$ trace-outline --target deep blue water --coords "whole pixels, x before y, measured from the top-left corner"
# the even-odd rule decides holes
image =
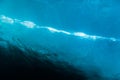
[[[110,78],[107,80],[115,80],[115,78],[119,78],[120,70],[120,36],[120,2],[119,0],[0,0],[0,32],[0,36],[1,40],[0,45],[4,47],[8,48],[6,44],[2,39],[9,42],[13,45],[21,49],[24,48],[24,47],[17,44],[16,39],[19,39],[21,43],[28,47],[30,49],[32,49],[40,54],[48,54],[52,55],[52,53],[50,53],[46,50],[49,50],[54,53],[57,53],[58,57],[52,60],[64,61],[70,64],[75,67],[78,71],[82,69],[86,74],[87,75],[91,76],[94,71],[96,71],[100,76]],[[32,28],[29,27],[31,26],[26,25],[22,22],[27,21],[34,23],[35,25],[31,24]],[[80,34],[74,34],[78,32],[80,32]],[[10,21],[13,20],[13,22]],[[30,54],[25,54],[28,55]]]

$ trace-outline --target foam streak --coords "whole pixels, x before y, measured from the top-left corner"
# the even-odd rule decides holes
[[[22,25],[26,27],[27,28],[32,28],[30,29],[35,28],[41,28],[42,29],[43,28],[48,30],[53,33],[62,33],[66,35],[78,37],[86,39],[95,40],[101,39],[105,40],[103,39],[114,41],[115,42],[116,41],[120,41],[120,39],[117,39],[113,37],[108,38],[110,37],[97,36],[95,35],[90,35],[83,32],[70,32],[63,30],[56,29],[52,27],[46,26],[40,26],[31,21],[23,21],[16,19],[11,18],[4,15],[1,15],[0,17],[0,21],[3,23],[13,24],[17,23]]]

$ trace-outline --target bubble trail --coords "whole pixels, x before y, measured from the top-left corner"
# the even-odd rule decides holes
[[[34,28],[45,29],[49,30],[51,33],[62,33],[66,35],[78,37],[85,39],[92,40],[99,40],[100,39],[105,40],[109,40],[114,42],[119,41],[120,41],[120,39],[119,39],[112,37],[106,37],[94,35],[90,35],[83,32],[69,32],[64,30],[60,30],[49,26],[40,26],[31,21],[22,21],[18,19],[14,19],[6,16],[4,15],[0,15],[0,21],[3,23],[7,23],[12,25],[13,24],[17,23],[26,27],[26,28],[30,28],[30,29]]]

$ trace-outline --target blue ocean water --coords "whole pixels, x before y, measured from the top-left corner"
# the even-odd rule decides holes
[[[0,21],[1,19],[0,26],[0,37],[3,39],[8,41],[14,45],[18,46],[14,40],[13,38],[18,39],[25,45],[29,48],[31,48],[36,51],[40,52],[42,51],[46,55],[46,51],[42,48],[40,47],[44,47],[48,49],[53,52],[57,53],[59,55],[58,60],[66,61],[74,66],[79,70],[79,67],[83,69],[88,75],[92,74],[92,71],[95,71],[99,73],[102,77],[106,77],[111,78],[108,80],[115,78],[119,78],[120,71],[119,66],[120,68],[120,63],[119,59],[120,53],[120,36],[119,38],[120,30],[120,23],[120,10],[119,12],[120,6],[120,1],[116,0],[1,0],[0,3],[0,16],[1,14]],[[6,45],[2,44],[0,44],[4,46]]]

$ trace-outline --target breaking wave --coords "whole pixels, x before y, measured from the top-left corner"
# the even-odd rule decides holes
[[[19,60],[21,61],[19,65],[20,67],[20,64],[27,64],[31,67],[31,63],[37,66],[40,67],[41,65],[38,66],[37,64],[41,64],[41,60],[43,64],[48,66],[52,64],[52,67],[54,64],[54,68],[61,68],[69,73],[69,69],[70,70],[72,71],[67,78],[74,74],[74,80],[79,80],[80,78],[84,78],[84,80],[88,78],[92,80],[100,79],[101,80],[104,78],[109,80],[110,79],[119,77],[119,74],[120,70],[118,70],[119,66],[118,56],[119,56],[120,39],[119,39],[112,37],[107,37],[95,35],[90,35],[83,32],[72,32],[64,30],[53,28],[55,27],[45,26],[40,26],[31,21],[23,21],[18,19],[14,19],[10,17],[4,16],[6,15],[1,15],[0,20],[1,20],[0,31],[0,39],[1,53],[4,55],[9,55],[15,56],[15,59],[20,57],[17,56],[23,55],[23,57]],[[14,63],[10,63],[13,61],[7,63],[9,63],[9,65],[14,65]],[[77,77],[81,75],[81,71],[83,71],[82,75],[83,76],[79,77]],[[34,61],[32,63],[32,60],[36,60]],[[26,61],[25,63],[22,61]],[[115,63],[113,62],[117,62],[117,64]],[[14,62],[17,63],[17,62],[18,61]],[[4,48],[3,50],[1,49]],[[63,71],[62,74],[64,73]]]

